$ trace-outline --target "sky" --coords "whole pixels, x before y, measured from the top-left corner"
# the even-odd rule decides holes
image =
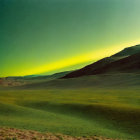
[[[96,61],[104,57],[109,56],[117,52],[126,47],[138,44],[140,44],[140,19],[139,15],[140,11],[140,0],[0,0],[0,77],[9,76],[21,76],[26,75],[41,74],[43,73],[48,74],[62,71],[78,69],[78,68]]]

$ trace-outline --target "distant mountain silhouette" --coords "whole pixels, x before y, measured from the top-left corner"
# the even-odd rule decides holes
[[[66,75],[67,74],[71,72],[72,71],[63,71],[65,72],[61,72],[49,75],[43,75],[31,77],[25,76],[27,77],[23,77],[30,80],[37,80],[50,79],[56,79]]]
[[[126,57],[140,52],[140,45],[136,45],[136,46],[126,48],[120,52],[119,52],[115,54],[111,56],[113,57]]]
[[[71,78],[78,77],[82,76],[89,75],[101,74],[111,72],[111,73],[116,72],[130,72],[134,71],[139,70],[140,56],[140,45],[136,45],[136,46],[126,48],[123,50],[115,54],[110,57],[107,57],[98,61],[83,68],[72,72],[68,74],[61,78]]]
[[[71,72],[72,71],[63,71],[65,72],[61,72],[49,75],[34,75],[20,76],[12,76],[6,77],[3,79],[8,80],[37,80],[52,79],[56,79],[66,75],[67,74]],[[1,82],[2,77],[0,80]]]
[[[93,75],[97,74],[112,73],[120,72],[123,73],[130,73],[134,72],[136,73],[140,73],[140,53],[139,53],[132,55],[122,59],[118,60],[106,65],[101,68],[97,69],[92,72]]]

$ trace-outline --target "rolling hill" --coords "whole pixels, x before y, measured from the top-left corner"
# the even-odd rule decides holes
[[[83,68],[72,72],[68,74],[61,78],[71,78],[83,76],[87,75],[91,75],[104,73],[104,70],[106,73],[108,69],[110,73],[111,68],[113,73],[113,71],[116,72],[118,70],[120,70],[124,72],[126,71],[127,72],[129,71],[130,73],[130,70],[127,70],[127,68],[125,69],[123,65],[122,63],[123,63],[124,61],[125,65],[127,65],[128,62],[128,65],[130,65],[129,62],[132,58],[133,63],[132,61],[131,64],[133,66],[127,66],[125,66],[129,68],[128,69],[134,66],[136,71],[137,64],[136,63],[139,63],[137,59],[139,59],[139,54],[135,56],[135,54],[140,53],[140,45],[136,45],[136,46],[126,48],[123,50],[109,57],[107,57],[98,61]],[[135,63],[136,60],[137,62]],[[121,67],[123,68],[120,68]],[[133,69],[134,71],[134,68]]]
[[[93,71],[90,74],[96,75],[97,74],[114,73],[120,72],[123,73],[140,73],[140,53],[139,53],[132,55],[122,59],[112,62],[100,68]]]
[[[67,74],[71,72],[69,71],[63,71],[65,72],[61,72],[50,75],[34,75],[20,76],[12,76],[6,77],[3,79],[8,80],[36,80],[49,79],[56,79],[66,75]]]
[[[1,88],[0,93],[0,127],[18,128],[11,130],[16,130],[16,136],[20,130],[25,129],[22,134],[26,131],[30,135],[31,130],[39,131],[39,135],[43,133],[50,132],[55,134],[60,132],[63,136],[70,135],[72,139],[74,137],[90,138],[95,135],[100,137],[101,136],[109,138],[124,140],[140,140],[140,95],[139,97],[140,89],[140,46],[138,46],[127,48],[120,52],[110,57],[105,58],[85,67],[85,68],[71,72],[58,73],[50,76],[37,76],[15,77],[9,77],[5,79],[0,79],[2,84],[6,80],[5,82],[12,82],[16,84],[14,86]]]
[[[67,73],[63,73],[65,74],[64,76],[59,74],[60,77],[55,78],[51,80],[47,80],[48,77],[45,78],[45,80],[41,80],[36,82],[28,83],[22,86],[16,88],[29,89],[33,89],[62,88],[90,88],[88,87],[94,88],[98,87],[102,88],[117,87],[125,88],[130,86],[133,87],[139,87],[140,83],[139,76],[140,78],[140,45],[136,46],[127,48],[118,53],[113,55],[110,57],[105,58],[98,61],[79,70]],[[35,79],[38,78],[42,78],[40,77],[35,77]]]
[[[35,75],[19,76],[12,76],[8,77],[0,78],[0,85],[1,87],[5,86],[3,87],[7,86],[5,87],[9,86],[11,87],[12,86],[19,86],[27,84],[37,83],[41,82],[54,80],[64,76],[69,73],[71,72],[69,71],[64,71],[66,72],[61,72],[50,75]]]

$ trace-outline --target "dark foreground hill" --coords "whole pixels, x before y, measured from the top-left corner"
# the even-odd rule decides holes
[[[135,54],[140,53],[140,45],[137,45],[132,47],[126,48],[120,52],[119,52],[115,54],[110,57],[107,57],[98,61],[83,68],[72,72],[64,76],[63,78],[71,78],[83,76],[88,75],[100,74],[106,72],[104,73],[111,72],[115,72],[119,70],[125,72],[132,71],[136,70],[134,71],[139,70],[139,62],[140,60],[137,60],[140,58],[140,54],[139,54],[135,56]],[[129,62],[132,60],[131,65]],[[132,69],[132,70],[129,69],[133,68]],[[127,58],[128,56],[128,60]],[[125,67],[124,65],[125,63]]]

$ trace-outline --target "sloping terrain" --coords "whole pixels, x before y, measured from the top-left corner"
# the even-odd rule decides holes
[[[27,138],[20,129],[33,130],[36,131],[26,131],[26,134],[36,135],[40,139],[45,136],[41,132],[61,133],[62,134],[60,139],[73,139],[80,136],[82,139],[91,138],[95,139],[94,135],[101,136],[95,138],[101,140],[107,137],[115,139],[115,138],[123,140],[140,140],[140,72],[140,57],[139,46],[132,48],[128,48],[113,56],[101,60],[80,70],[82,72],[75,71],[76,73],[73,78],[67,76],[72,74],[62,73],[58,74],[48,77],[49,76],[39,77],[27,77],[21,80],[18,76],[17,79],[13,78],[0,79],[1,84],[8,83],[8,86],[0,90],[0,127],[18,128],[12,130],[18,133],[17,137],[23,136]],[[57,138],[59,137],[50,134],[49,137]],[[12,135],[10,131],[6,136]],[[5,134],[5,130],[0,130]],[[65,78],[59,78],[64,76],[66,74]],[[67,135],[71,135],[71,137],[65,136]]]
[[[140,52],[140,45],[135,45],[137,46],[134,46],[126,48],[123,50],[111,56],[114,57],[118,58],[121,57],[121,58],[128,57],[129,56]]]
[[[61,79],[57,79],[49,81],[38,82],[36,83],[26,84],[22,86],[18,86],[13,88],[16,89],[53,89],[51,88],[56,89],[54,88],[61,89],[65,88],[67,89],[84,88],[119,88],[125,88],[132,87],[130,88],[138,87],[139,89],[140,85],[140,74],[130,73],[120,73],[116,74],[104,74],[94,75],[84,76],[76,78]]]
[[[36,83],[49,81],[60,78],[64,76],[69,73],[70,73],[70,71],[66,71],[64,72],[57,73],[50,75],[36,75],[22,76],[8,77],[0,78],[0,86],[3,87],[8,87],[19,86],[27,84]]]
[[[112,57],[108,57],[100,60],[94,63],[83,68],[72,72],[64,76],[63,78],[71,78],[78,77],[86,75],[91,75],[96,74],[99,72],[97,71],[101,71],[101,68],[103,72],[104,71],[104,67],[105,67],[111,63],[115,62],[116,61],[120,61],[118,60],[125,59],[127,57],[128,57],[137,53],[140,53],[140,45],[136,45],[138,46],[134,46],[132,47],[126,48],[120,52],[111,56]],[[133,58],[133,62],[135,61]],[[120,67],[119,65],[116,66]],[[136,60],[137,62],[137,57]]]
[[[133,55],[132,55],[122,59],[112,62],[106,65],[101,68],[95,70],[88,74],[92,74],[94,75],[98,74],[113,73],[121,72],[126,73],[140,73],[140,53],[138,53]]]
[[[29,130],[35,130],[41,132],[62,133],[60,134],[75,136],[94,136],[94,135],[112,138],[116,138],[124,140],[140,140],[140,108],[139,95],[140,89],[136,88],[123,89],[115,88],[106,89],[96,88],[62,89],[50,89],[46,90],[42,88],[43,89],[37,90],[0,90],[0,126],[6,126],[12,128],[24,129]]]
[[[31,75],[23,76],[19,76],[15,77],[17,76],[14,77],[10,76],[12,77],[5,77],[5,80],[41,80],[52,79],[56,79],[66,75],[67,74],[71,72],[69,71],[64,71],[66,72],[61,72],[50,75]]]

